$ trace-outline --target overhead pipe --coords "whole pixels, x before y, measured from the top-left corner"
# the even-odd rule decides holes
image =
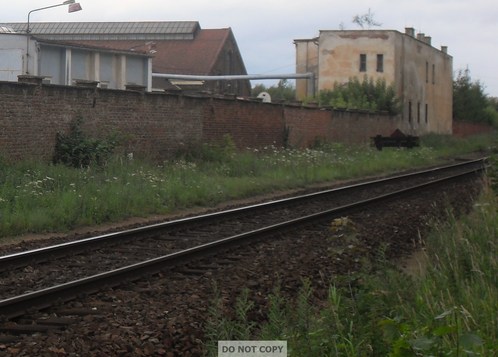
[[[215,75],[211,76],[205,75],[190,75],[174,74],[156,73],[152,73],[152,77],[159,78],[182,80],[204,81],[229,80],[250,80],[277,79],[308,79],[308,93],[312,93],[314,96],[315,90],[315,76],[313,72],[308,72],[304,73],[281,74],[265,75]]]
[[[175,74],[153,73],[152,74],[153,77],[170,79],[187,80],[209,81],[210,80],[240,80],[263,79],[284,79],[313,78],[314,74],[311,72],[306,73],[285,74],[263,75],[216,75],[212,76],[204,75],[189,75]]]

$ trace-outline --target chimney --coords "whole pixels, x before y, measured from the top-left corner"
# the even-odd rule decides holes
[[[415,29],[411,27],[406,27],[405,30],[405,34],[412,37],[415,37]]]
[[[443,53],[447,53],[448,49],[448,47],[446,46],[441,46],[441,50]]]
[[[431,37],[429,36],[425,36],[424,38],[424,42],[425,42],[429,45],[431,45]]]
[[[424,33],[418,33],[417,35],[417,39],[421,41],[424,41],[425,35]]]

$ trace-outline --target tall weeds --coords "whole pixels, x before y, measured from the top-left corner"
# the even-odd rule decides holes
[[[100,164],[86,166],[77,168],[36,162],[24,162],[12,164],[0,160],[0,237],[29,233],[64,231],[78,226],[91,225],[120,220],[128,217],[167,213],[172,211],[195,206],[209,206],[235,198],[242,198],[283,189],[299,187],[321,182],[360,177],[395,171],[438,162],[440,156],[449,154],[447,147],[451,145],[453,154],[459,150],[466,153],[473,147],[482,147],[484,140],[469,145],[465,140],[459,145],[452,141],[448,146],[431,144],[414,150],[387,149],[380,152],[367,146],[352,147],[339,144],[329,144],[303,150],[283,149],[274,147],[237,151],[230,138],[226,137],[223,142],[215,145],[205,145],[180,153],[176,159],[157,164],[139,160],[130,160],[119,157],[97,160]]]
[[[484,352],[498,350],[498,223],[497,213],[498,202],[493,191],[488,191],[485,200],[477,203],[473,214],[458,221],[451,214],[449,223],[438,225],[427,241],[427,250],[430,263],[426,276],[418,280],[417,305],[405,307],[401,313],[420,324],[425,322],[428,331],[417,330],[419,336],[423,335],[445,350],[452,351],[457,355],[465,355],[465,351]],[[435,320],[429,321],[429,316]]]
[[[498,349],[498,219],[498,199],[494,191],[488,189],[476,205],[473,213],[458,220],[449,212],[448,220],[434,225],[432,233],[426,238],[427,266],[420,275],[410,276],[396,269],[386,262],[374,270],[369,269],[360,274],[361,284],[353,288],[347,284],[331,286],[325,307],[319,310],[313,305],[311,282],[305,280],[296,300],[284,300],[278,290],[268,298],[270,303],[267,322],[261,326],[250,325],[253,339],[272,340],[287,340],[289,356],[387,356],[391,357],[420,356],[495,356]],[[332,229],[345,226],[344,219],[333,221]],[[355,229],[341,230],[341,235],[351,235],[354,240]],[[212,340],[220,336],[212,329],[208,337]],[[345,281],[339,277],[338,282]]]

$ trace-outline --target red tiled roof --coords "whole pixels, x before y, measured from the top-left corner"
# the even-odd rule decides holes
[[[145,52],[151,50],[155,50],[152,61],[154,73],[183,74],[209,75],[218,57],[220,52],[232,33],[230,28],[223,29],[200,29],[193,40],[155,40],[151,41],[135,40],[87,40],[69,41],[73,43],[117,50],[133,50],[137,52]]]

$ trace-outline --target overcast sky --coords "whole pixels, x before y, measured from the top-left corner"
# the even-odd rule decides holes
[[[36,12],[31,15],[31,21],[198,21],[203,29],[232,27],[247,70],[248,74],[278,74],[295,72],[295,51],[293,40],[316,37],[319,30],[352,29],[360,29],[352,21],[353,16],[367,13],[370,9],[376,21],[382,24],[378,29],[391,29],[403,32],[405,27],[411,27],[432,37],[432,45],[438,49],[442,45],[448,46],[448,53],[453,56],[453,66],[454,72],[468,67],[473,80],[478,80],[484,85],[486,94],[498,97],[498,0],[350,0],[346,1],[318,0],[219,0],[215,1],[201,0],[78,0],[84,11],[68,14],[65,6]],[[29,10],[64,2],[62,0],[3,0],[0,9],[0,22],[26,22]],[[269,86],[274,82],[262,82]]]

